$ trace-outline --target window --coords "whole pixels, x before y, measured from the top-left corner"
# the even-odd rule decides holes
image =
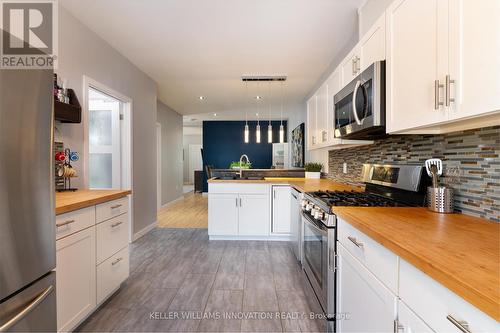
[[[89,126],[89,188],[98,189],[109,189],[113,188],[118,189],[122,187],[122,172],[121,167],[122,163],[121,152],[122,148],[121,139],[122,135],[121,122],[123,106],[123,102],[102,92],[90,87],[88,92]]]

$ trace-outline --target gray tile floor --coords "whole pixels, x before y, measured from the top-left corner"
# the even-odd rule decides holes
[[[135,332],[318,332],[325,330],[323,321],[309,318],[312,314],[320,313],[317,302],[307,297],[311,292],[287,242],[241,241],[208,241],[207,229],[156,229],[131,245],[130,257],[131,275],[121,288],[77,329],[83,332],[103,332],[112,331]]]

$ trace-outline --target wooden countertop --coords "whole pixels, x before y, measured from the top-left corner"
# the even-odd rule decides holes
[[[102,203],[124,197],[132,193],[130,190],[78,190],[75,192],[56,192],[55,198],[56,204],[56,215],[65,213],[87,207]]]
[[[334,207],[333,212],[342,219],[366,234],[449,289],[498,321],[500,321],[500,224],[483,219],[461,214],[442,214],[434,213],[424,208],[344,207]]]
[[[317,179],[295,178],[273,177],[267,177],[262,180],[237,180],[209,179],[208,182],[211,183],[240,183],[244,184],[253,183],[278,184],[287,184],[295,188],[301,192],[308,192],[322,190],[340,191],[344,190],[349,191],[360,191],[364,188],[355,186],[337,182],[329,179]]]

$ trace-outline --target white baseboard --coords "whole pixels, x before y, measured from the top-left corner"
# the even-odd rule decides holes
[[[184,196],[182,196],[169,202],[161,206],[161,209],[168,207],[180,201],[184,200]]]
[[[272,235],[268,236],[209,236],[209,240],[236,240],[255,241],[291,241],[291,237],[287,235],[285,236],[281,236]]]
[[[159,222],[155,221],[154,222],[137,232],[133,234],[132,241],[133,242],[145,235],[156,227],[158,223]]]

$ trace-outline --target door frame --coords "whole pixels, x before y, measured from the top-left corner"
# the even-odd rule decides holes
[[[157,208],[158,212],[161,209],[162,205],[162,132],[161,134],[162,127],[160,123],[156,121],[156,130],[157,152]]]
[[[122,189],[132,189],[133,187],[133,132],[133,99],[88,76],[83,75],[83,108],[82,120],[84,131],[83,177],[84,188],[89,188],[89,107],[88,92],[90,87],[108,95],[122,102],[123,119],[121,125],[121,158],[122,162],[121,175],[122,179],[121,184]],[[133,196],[129,194],[129,242],[132,242],[133,232]]]

